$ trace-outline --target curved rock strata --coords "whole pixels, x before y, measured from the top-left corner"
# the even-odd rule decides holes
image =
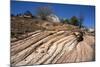
[[[95,41],[94,36],[90,36],[85,34],[81,37],[83,37],[83,40],[79,41],[80,36],[79,35],[81,33],[78,32],[76,33],[80,33],[75,35],[76,31],[74,34],[69,34],[68,31],[36,31],[28,34],[30,35],[20,40],[12,41],[11,42],[11,65],[17,66],[22,65],[32,65],[45,64],[49,64],[66,63],[81,62],[88,61],[92,61],[96,59],[94,59],[95,55]]]

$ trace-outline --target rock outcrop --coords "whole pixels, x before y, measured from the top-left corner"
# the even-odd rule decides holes
[[[93,61],[95,57],[95,51],[93,45],[94,47],[95,43],[94,36],[82,35],[81,36],[80,32],[74,32],[76,33],[72,32],[75,34],[72,34],[67,31],[44,31],[38,30],[40,31],[36,31],[34,32],[28,33],[27,37],[23,38],[24,39],[16,40],[11,42],[11,64],[12,66],[27,65],[31,65],[48,64],[52,64],[63,63],[84,62],[89,61]],[[83,40],[79,41],[79,40],[82,36],[83,38]]]
[[[60,21],[59,17],[53,14],[49,14],[51,15],[47,16],[47,20],[53,22],[60,22]]]

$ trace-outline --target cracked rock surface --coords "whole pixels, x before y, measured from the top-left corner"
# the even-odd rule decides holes
[[[49,64],[66,63],[80,62],[91,61],[96,60],[94,59],[95,57],[95,41],[94,36],[90,36],[85,34],[83,35],[79,32],[78,31],[76,35],[76,31],[74,35],[69,33],[67,32],[69,31],[39,31],[41,30],[33,32],[32,32],[28,34],[28,35],[23,38],[19,40],[11,41],[11,65],[15,66],[24,65],[32,65]]]

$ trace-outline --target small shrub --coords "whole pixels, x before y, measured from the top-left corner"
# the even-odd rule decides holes
[[[73,30],[73,27],[69,26],[68,25],[67,30]]]

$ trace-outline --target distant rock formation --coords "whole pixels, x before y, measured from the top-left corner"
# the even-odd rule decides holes
[[[60,22],[60,21],[59,17],[53,14],[49,14],[51,15],[47,16],[47,20],[53,22]]]
[[[95,30],[91,28],[87,30],[90,32],[93,33],[95,32]]]

